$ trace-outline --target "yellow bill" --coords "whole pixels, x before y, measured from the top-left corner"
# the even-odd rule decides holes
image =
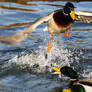
[[[55,71],[53,74],[61,74],[60,68],[58,67],[53,67],[52,70]]]
[[[70,15],[73,20],[76,18],[75,11],[71,11]]]
[[[71,92],[71,89],[64,89],[63,92]]]

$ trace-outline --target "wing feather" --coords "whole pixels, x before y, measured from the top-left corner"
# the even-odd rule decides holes
[[[48,22],[49,19],[51,19],[54,13],[53,11],[52,13],[51,13],[47,16],[42,17],[33,22],[32,25],[22,31],[16,33],[11,35],[5,36],[0,36],[0,42],[5,44],[12,45],[16,45],[27,37],[29,34],[33,32],[36,27],[45,22]]]
[[[92,12],[82,11],[75,11],[76,17],[77,18],[74,20],[79,21],[86,23],[88,23],[92,22]]]

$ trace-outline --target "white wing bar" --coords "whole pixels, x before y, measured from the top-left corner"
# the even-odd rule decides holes
[[[78,15],[89,16],[91,17],[92,16],[92,12],[82,11],[75,11],[75,14]]]

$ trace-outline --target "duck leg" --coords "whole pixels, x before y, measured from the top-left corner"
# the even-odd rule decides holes
[[[51,33],[49,33],[49,39],[47,51],[49,52],[51,47]]]

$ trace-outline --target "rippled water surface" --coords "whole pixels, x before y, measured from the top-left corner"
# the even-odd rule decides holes
[[[61,76],[53,75],[51,72],[51,68],[54,66],[63,67],[61,66],[67,65],[72,67],[78,72],[81,77],[87,78],[91,78],[92,76],[92,31],[88,31],[88,29],[92,29],[92,23],[88,24],[87,24],[80,22],[75,22],[72,28],[69,32],[70,36],[70,38],[65,40],[63,34],[57,35],[53,35],[52,40],[51,49],[50,53],[47,53],[46,48],[47,48],[48,40],[48,31],[44,31],[44,30],[47,26],[47,24],[43,24],[36,28],[34,32],[31,34],[24,40],[16,46],[10,46],[0,43],[0,92],[53,92],[54,88],[59,87],[65,88],[67,86],[68,82],[68,81],[67,77]],[[63,6],[66,2],[60,1],[55,1],[51,2],[47,1],[32,1],[28,0],[29,2],[19,0],[19,1],[14,0],[14,2],[0,2],[0,36],[12,34],[16,32],[20,31],[28,27],[31,23],[32,22],[38,18],[39,18],[48,14],[52,11],[62,8]],[[76,3],[75,1],[74,5],[78,8],[76,8],[76,11],[80,10],[92,12],[92,2],[80,2]],[[70,31],[72,30],[77,30],[75,31]]]

